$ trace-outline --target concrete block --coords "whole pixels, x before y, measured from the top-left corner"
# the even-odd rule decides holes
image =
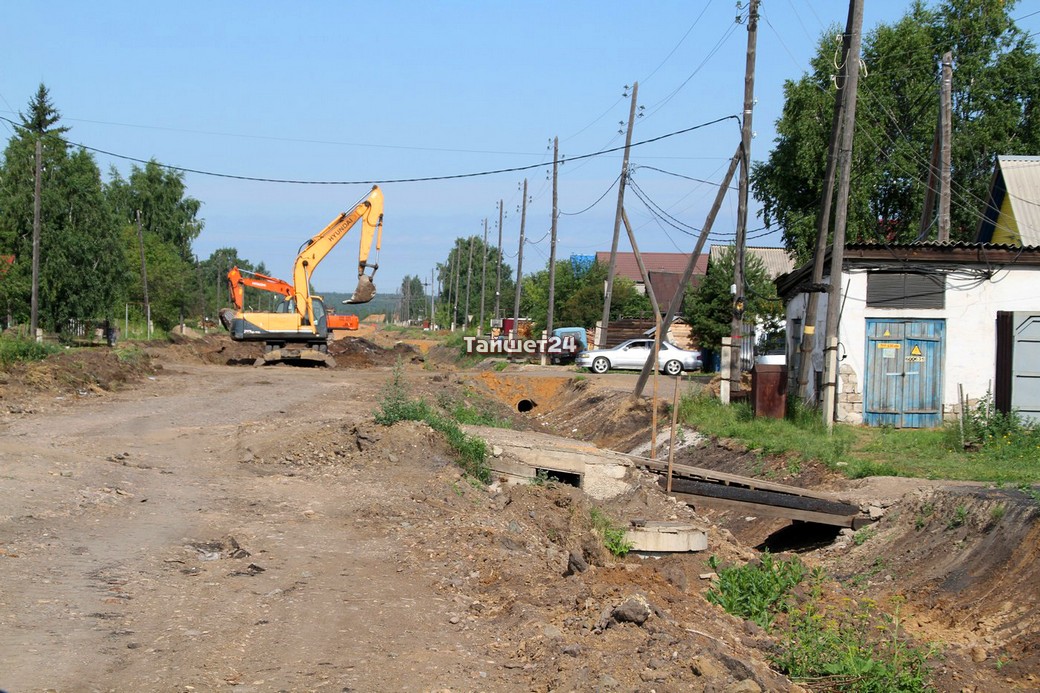
[[[632,544],[634,552],[687,552],[702,551],[707,549],[707,533],[687,523],[650,521],[641,526],[627,528],[625,539]]]

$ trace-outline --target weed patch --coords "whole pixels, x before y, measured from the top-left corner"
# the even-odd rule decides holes
[[[617,525],[616,522],[597,508],[591,508],[589,512],[593,528],[603,539],[605,546],[610,553],[617,557],[625,556],[634,547],[625,539],[625,529]]]
[[[484,483],[491,483],[491,470],[487,463],[488,450],[485,442],[463,432],[455,420],[438,412],[422,399],[411,398],[404,380],[402,363],[398,362],[394,367],[390,381],[384,388],[375,417],[376,422],[383,425],[390,425],[403,420],[424,421],[433,429],[444,435],[449,446],[456,455],[456,461],[466,473]]]
[[[17,363],[43,360],[48,356],[62,350],[58,345],[41,343],[28,339],[2,337],[0,341],[0,367],[5,367]]]

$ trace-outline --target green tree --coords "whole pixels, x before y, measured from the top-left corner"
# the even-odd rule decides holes
[[[602,317],[607,267],[596,262],[586,268],[577,267],[568,260],[562,260],[557,262],[554,284],[554,327],[575,326],[591,329]],[[626,317],[652,317],[652,310],[648,298],[637,290],[634,282],[626,277],[615,276],[611,299],[611,320]],[[524,289],[522,293],[522,304],[525,314],[533,318],[537,330],[544,329],[548,308],[548,267],[524,278]]]
[[[422,279],[418,276],[407,275],[403,278],[400,290],[401,305],[400,312],[401,319],[412,321],[424,319],[429,313],[428,301]]]
[[[489,322],[494,317],[496,274],[501,257],[496,247],[485,244],[479,235],[456,239],[444,262],[437,264],[436,269],[440,289],[437,295],[437,324],[444,326],[452,324],[452,312],[456,309],[454,322],[459,325],[463,324],[467,293],[469,297],[469,311],[474,323],[479,319],[482,267],[486,257],[486,274],[484,286],[485,302],[485,321]],[[500,317],[511,317],[515,284],[512,270],[506,262],[501,263],[501,275]],[[473,245],[472,271],[467,279],[471,240]],[[455,271],[457,271],[459,288],[457,306],[455,299]],[[448,301],[449,294],[453,298],[450,305]]]
[[[48,89],[41,83],[5,150],[0,175],[0,253],[16,255],[16,261],[0,285],[0,297],[12,319],[26,321],[30,313],[33,209],[36,141],[41,141],[43,155],[39,286],[40,326],[51,331],[71,327],[70,319],[101,320],[114,317],[115,305],[125,286],[126,270],[120,247],[118,225],[105,196],[99,170],[90,154],[81,150],[71,151],[62,136],[68,128],[58,125],[61,115],[52,104]]]
[[[128,179],[124,180],[116,170],[112,169],[108,192],[115,213],[127,223],[136,224],[138,210],[141,215],[142,228],[146,235],[154,234],[163,242],[169,244],[186,262],[193,258],[191,243],[201,232],[205,222],[197,217],[201,207],[201,202],[187,195],[182,173],[165,168],[152,159],[142,168],[133,165]]]
[[[1033,43],[1009,18],[1015,3],[998,0],[949,0],[932,9],[917,1],[897,23],[879,25],[865,36],[853,152],[848,234],[849,241],[913,241],[918,235],[930,155],[938,112],[938,65],[944,52],[952,51],[954,60],[952,160],[953,192],[951,235],[954,241],[974,238],[997,154],[1035,152],[1040,144],[1040,62]],[[815,223],[821,191],[835,95],[836,56],[840,57],[840,31],[834,28],[824,33],[808,72],[796,81],[785,82],[785,105],[777,126],[777,139],[768,160],[753,167],[752,184],[755,197],[762,202],[764,223],[782,228],[786,245],[801,262],[810,259],[815,245]]]
[[[706,275],[696,289],[688,289],[684,304],[684,315],[702,347],[715,351],[721,347],[721,338],[730,335],[733,315],[733,298],[731,290],[735,260],[735,249],[729,246],[722,253],[718,260],[709,265]],[[782,304],[775,296],[775,288],[761,260],[756,256],[748,255],[745,264],[745,295],[744,322],[763,324],[768,330],[782,317]]]

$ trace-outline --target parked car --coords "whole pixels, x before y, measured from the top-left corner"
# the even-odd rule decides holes
[[[588,349],[587,336],[586,330],[582,327],[563,327],[552,330],[553,339],[550,343],[551,347],[560,347],[561,351],[550,352],[550,356],[552,364],[559,364],[571,362],[576,358],[578,354]]]
[[[612,348],[584,351],[577,356],[575,363],[581,367],[587,367],[595,373],[604,373],[611,369],[641,370],[654,348],[654,339],[641,338],[628,340]],[[658,356],[658,365],[661,371],[670,375],[678,375],[685,371],[696,371],[702,368],[701,353],[697,350],[685,350],[667,342],[662,342]]]

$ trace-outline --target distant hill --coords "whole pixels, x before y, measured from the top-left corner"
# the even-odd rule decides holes
[[[321,294],[327,306],[334,310],[336,314],[345,315],[353,314],[362,319],[368,315],[382,313],[391,316],[396,311],[401,299],[401,295],[396,293],[391,294],[383,293],[377,294],[370,302],[363,304],[344,304],[341,302],[351,297],[350,293],[333,293]]]

